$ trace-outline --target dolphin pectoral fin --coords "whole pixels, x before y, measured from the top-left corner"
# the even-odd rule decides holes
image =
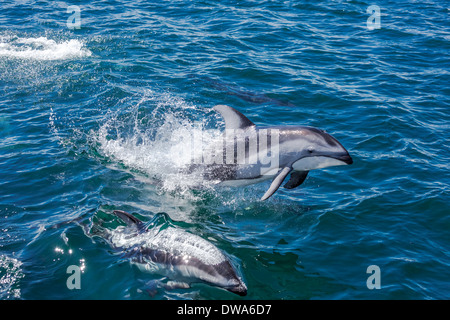
[[[149,296],[153,297],[157,294],[159,289],[167,290],[182,289],[186,289],[190,288],[190,284],[187,283],[182,281],[168,280],[170,281],[165,282],[166,278],[161,278],[163,279],[159,279],[151,280],[146,282],[145,281],[143,286],[138,289],[142,292],[146,292]]]
[[[292,173],[290,178],[288,182],[284,185],[284,188],[288,189],[292,189],[297,187],[301,185],[305,180],[309,172],[310,171],[296,171]]]
[[[268,190],[266,192],[261,199],[263,201],[267,199],[274,194],[286,177],[292,169],[291,167],[284,167],[278,174],[274,179]]]
[[[231,107],[224,105],[216,105],[213,109],[221,114],[225,121],[226,129],[246,129],[250,127],[254,127],[256,125],[240,112]]]
[[[169,281],[164,285],[165,289],[185,289],[190,288],[190,285],[188,283],[180,281]]]

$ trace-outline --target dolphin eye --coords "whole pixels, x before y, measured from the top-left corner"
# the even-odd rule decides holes
[[[314,151],[314,147],[313,146],[309,146],[307,149],[307,150],[309,153],[313,153]]]

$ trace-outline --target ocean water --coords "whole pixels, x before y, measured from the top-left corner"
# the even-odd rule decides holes
[[[450,295],[450,32],[449,1],[259,1],[195,1],[41,1],[0,1],[0,299],[448,299]],[[259,201],[271,181],[239,188],[218,188],[210,184],[199,190],[193,187],[200,177],[179,174],[177,169],[189,159],[190,150],[182,138],[206,126],[209,140],[221,132],[225,123],[212,109],[217,104],[228,104],[248,116],[257,125],[307,125],[324,129],[338,139],[350,152],[354,164],[311,171],[304,185],[292,190],[280,188],[268,201]],[[105,223],[112,229],[122,223],[111,215],[113,210],[126,210],[149,222],[164,217],[174,226],[211,241],[229,256],[248,286],[248,296],[240,297],[221,289],[197,283],[188,289],[159,290],[150,294],[145,285],[161,276],[142,273],[135,265],[108,246],[101,238],[89,236],[81,226]],[[74,265],[81,269],[80,289],[68,288],[68,267]],[[370,265],[378,267],[372,275]]]

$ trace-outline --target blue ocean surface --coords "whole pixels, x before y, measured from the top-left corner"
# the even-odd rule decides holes
[[[154,1],[67,1],[1,0],[0,5],[0,299],[449,299],[450,293],[450,5],[449,1],[364,1],[176,0]],[[325,129],[343,144],[353,158],[354,164],[311,171],[303,186],[290,190],[281,187],[269,200],[260,201],[271,181],[240,187],[194,189],[195,176],[181,174],[175,169],[189,158],[191,151],[182,138],[204,126],[214,135],[224,129],[224,120],[211,108],[222,103],[241,111],[258,126],[305,125]],[[245,298],[216,287],[198,283],[186,288],[148,290],[147,284],[161,279],[160,275],[142,272],[130,260],[114,250],[100,237],[93,237],[86,229],[105,222],[110,230],[124,224],[112,214],[113,210],[129,211],[148,223],[165,219],[167,223],[210,241],[229,257],[249,289]],[[70,288],[70,265],[80,268],[79,288]]]

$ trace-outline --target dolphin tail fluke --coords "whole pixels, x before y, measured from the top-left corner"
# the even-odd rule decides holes
[[[278,174],[274,179],[268,190],[266,192],[261,199],[263,201],[267,199],[274,194],[286,177],[291,171],[293,169],[290,167],[284,167]]]

